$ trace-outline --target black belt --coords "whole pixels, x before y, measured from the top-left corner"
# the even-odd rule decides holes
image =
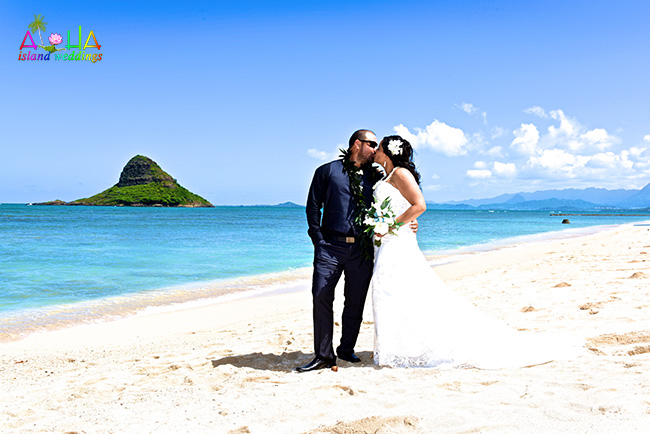
[[[334,236],[332,237],[327,237],[330,239],[334,240],[338,242],[341,242],[349,244],[353,244],[356,242],[356,238],[354,237],[349,237],[351,236],[345,237],[338,236]]]

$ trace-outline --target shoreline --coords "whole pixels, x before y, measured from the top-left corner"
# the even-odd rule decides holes
[[[363,362],[354,365],[340,360],[338,373],[329,370],[300,374],[292,371],[312,358],[311,293],[307,290],[242,298],[219,303],[155,310],[114,321],[88,324],[31,335],[21,340],[0,344],[0,424],[8,433],[67,432],[195,432],[283,434],[398,432],[402,433],[517,432],[644,432],[650,422],[650,404],[647,399],[650,370],[650,305],[646,289],[650,271],[650,226],[625,224],[589,235],[531,243],[481,253],[434,267],[451,289],[515,329],[575,336],[585,342],[585,354],[579,358],[519,369],[396,369],[376,367],[372,361],[374,323],[370,296],[356,349]],[[335,301],[335,321],[340,321],[343,297],[339,291]],[[335,325],[335,343],[340,335],[340,326]]]
[[[430,251],[422,251],[431,265],[440,265],[451,262],[455,262],[476,254],[487,253],[526,244],[542,243],[555,240],[568,239],[596,234],[604,231],[613,230],[620,226],[650,223],[650,220],[644,221],[616,224],[602,225],[574,228],[566,228],[555,231],[551,231],[510,237],[495,240],[485,243],[463,246],[453,249],[445,249],[435,253]]]
[[[12,312],[3,313],[0,317],[0,343],[21,340],[34,333],[41,333],[84,325],[118,321],[124,318],[158,312],[180,310],[197,306],[223,303],[243,298],[263,296],[267,293],[280,292],[298,285],[308,277],[307,268],[281,272],[188,284],[103,298],[75,303],[54,305],[40,308],[27,308]]]
[[[0,343],[24,339],[33,333],[40,333],[82,325],[116,321],[136,315],[146,315],[150,313],[175,311],[193,307],[223,303],[238,299],[285,293],[308,289],[310,285],[312,267],[305,267],[289,270],[220,280],[183,284],[174,286],[67,304],[60,304],[37,308],[27,308],[0,313]],[[613,230],[620,226],[644,224],[649,222],[632,222],[619,225],[603,225],[578,228],[567,228],[556,231],[510,237],[489,242],[433,252],[424,252],[426,258],[433,268],[469,259],[492,252],[556,240],[567,240]]]

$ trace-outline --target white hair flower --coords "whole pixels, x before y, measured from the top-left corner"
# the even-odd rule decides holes
[[[401,155],[402,151],[402,142],[396,139],[394,139],[389,141],[388,146],[389,151],[394,155]]]

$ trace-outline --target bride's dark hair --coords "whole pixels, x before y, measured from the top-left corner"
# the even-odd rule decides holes
[[[385,136],[381,141],[380,144],[385,154],[388,156],[395,167],[402,167],[410,170],[419,186],[421,176],[417,170],[413,161],[413,149],[410,143],[399,135]],[[390,149],[389,145],[393,141],[398,141],[401,152],[398,154],[394,154]]]

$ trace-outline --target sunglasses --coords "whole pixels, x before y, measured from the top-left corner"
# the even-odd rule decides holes
[[[375,150],[378,149],[379,145],[378,143],[374,141],[364,140],[359,139],[359,141],[364,142],[370,144],[370,147]]]

